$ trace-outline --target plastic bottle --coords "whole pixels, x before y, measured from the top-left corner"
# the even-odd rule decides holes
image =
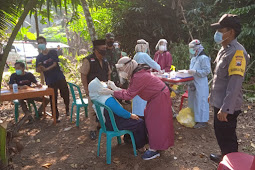
[[[18,93],[18,86],[16,82],[16,80],[13,85],[13,93]]]
[[[176,72],[175,71],[171,71],[170,74],[170,79],[172,79],[176,78]]]

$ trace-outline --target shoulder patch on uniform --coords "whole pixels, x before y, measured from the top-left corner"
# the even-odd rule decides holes
[[[232,75],[239,75],[244,76],[246,65],[246,60],[244,55],[243,50],[237,50],[230,63],[228,70],[229,76]]]

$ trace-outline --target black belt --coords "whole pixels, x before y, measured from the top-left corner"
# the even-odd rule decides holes
[[[161,90],[161,92],[166,88],[166,84]]]

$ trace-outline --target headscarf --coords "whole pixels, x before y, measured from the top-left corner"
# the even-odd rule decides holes
[[[192,40],[189,44],[189,48],[192,48],[196,51],[194,55],[192,54],[190,54],[190,58],[195,57],[197,57],[204,49],[204,48],[201,43],[198,39],[196,39]]]
[[[127,78],[130,79],[132,74],[132,73],[138,65],[138,63],[134,60],[133,60],[128,57],[123,57],[119,59],[117,65],[116,63],[116,67],[119,73],[122,72],[128,73],[127,74]],[[121,74],[120,76],[122,77]]]
[[[143,39],[139,39],[141,40],[137,40],[137,45],[135,47],[135,51],[137,52],[141,52],[148,53],[150,55],[149,47],[149,43]]]
[[[106,100],[111,97],[113,96],[109,95],[103,95],[99,94],[99,91],[102,90],[102,89],[107,87],[106,83],[102,82],[96,77],[97,78],[95,78],[89,83],[88,87],[89,93],[89,97],[90,95],[91,100],[95,100],[101,103],[105,104]],[[103,109],[101,106],[101,112],[105,123],[105,118],[103,113]],[[94,104],[93,106],[93,107],[96,112],[95,106],[94,108]],[[98,118],[98,115],[97,116]]]
[[[162,41],[163,43],[164,47],[165,45],[165,50],[163,51],[167,51],[167,43],[168,43],[166,39],[160,39],[157,44],[155,48],[157,50],[159,50],[159,46]]]

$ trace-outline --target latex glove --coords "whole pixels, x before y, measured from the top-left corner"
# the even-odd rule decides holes
[[[38,83],[36,85],[37,88],[41,88],[42,86],[42,84]]]
[[[107,84],[109,88],[110,87],[113,91],[118,91],[122,89],[118,87],[117,87],[113,81],[108,80]]]
[[[164,71],[161,70],[157,71],[161,74],[164,74]]]
[[[104,95],[111,95],[115,92],[113,90],[106,88],[102,88],[104,89],[99,90],[99,94]]]
[[[196,70],[190,69],[192,70],[188,70],[188,73],[194,75],[196,72]]]

